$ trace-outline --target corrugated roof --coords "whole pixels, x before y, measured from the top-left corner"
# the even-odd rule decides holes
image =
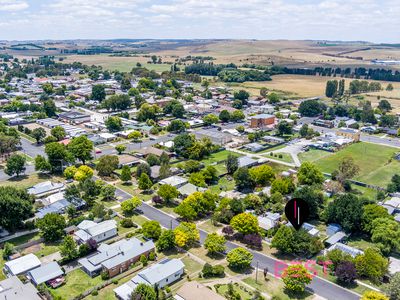
[[[28,271],[40,266],[41,264],[40,260],[37,257],[37,256],[31,253],[16,259],[6,262],[5,265],[12,273],[13,275],[17,275]]]
[[[139,273],[138,275],[143,278],[152,285],[153,285],[161,281],[161,280],[170,276],[184,268],[184,265],[182,261],[178,259],[167,259],[163,261],[162,261],[157,264],[150,267]]]
[[[32,279],[36,284],[40,284],[56,278],[62,276],[64,273],[60,267],[57,262],[49,262],[51,263],[42,266],[33,270],[28,273]]]

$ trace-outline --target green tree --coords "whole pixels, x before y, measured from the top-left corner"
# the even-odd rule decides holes
[[[400,272],[396,272],[392,277],[390,280],[391,281],[383,286],[383,289],[385,292],[390,298],[390,300],[393,300],[400,299]]]
[[[0,187],[0,226],[1,226],[9,230],[15,229],[21,226],[23,220],[27,219],[31,215],[33,206],[31,205],[34,201],[32,197],[24,190],[18,189],[12,186],[6,186],[4,187]]]
[[[373,228],[372,224],[375,219],[382,218],[391,218],[386,208],[380,205],[376,204],[368,204],[363,207],[362,220],[362,229],[366,232],[371,233],[371,232]]]
[[[181,120],[172,120],[170,124],[168,125],[167,130],[168,132],[179,133],[184,132],[186,130],[186,126],[184,122]]]
[[[215,115],[213,114],[209,114],[205,116],[204,116],[202,120],[203,120],[204,124],[207,126],[218,123],[219,122],[219,118]]]
[[[53,100],[47,100],[43,102],[43,108],[46,115],[51,118],[52,117],[56,116],[56,112],[57,110],[55,104]]]
[[[103,199],[103,200],[108,201],[113,200],[115,196],[116,188],[112,185],[106,184],[102,187],[101,191],[101,195]]]
[[[64,164],[65,162],[73,160],[71,156],[67,151],[65,146],[56,142],[54,142],[45,145],[45,153],[47,154],[48,160],[52,168],[52,171],[59,171]]]
[[[131,199],[123,201],[121,204],[121,207],[122,211],[125,215],[129,215],[133,213],[142,203],[142,201],[137,197],[132,197]]]
[[[337,80],[328,80],[326,84],[326,86],[325,95],[330,98],[334,97],[336,94],[337,96],[338,82]]]
[[[255,188],[256,184],[254,180],[250,175],[249,171],[247,167],[242,167],[238,169],[237,170],[233,175],[235,182],[236,186],[239,191],[252,190]]]
[[[322,210],[324,202],[324,195],[322,191],[316,186],[304,186],[294,192],[293,197],[294,198],[300,198],[304,200],[308,205],[309,209],[309,218],[312,219],[318,219],[319,217],[320,211]]]
[[[392,107],[389,101],[385,99],[382,100],[381,99],[378,105],[378,108],[383,112],[387,112],[392,110]]]
[[[257,217],[249,213],[242,213],[235,216],[231,219],[230,224],[232,228],[245,235],[248,234],[255,233],[259,232],[259,227]]]
[[[63,241],[60,245],[60,252],[62,257],[68,260],[70,260],[74,259],[78,257],[78,252],[77,245],[74,239],[71,235],[68,235],[64,237]]]
[[[371,241],[377,244],[380,249],[383,253],[387,255],[392,251],[400,250],[400,226],[398,222],[394,220],[387,218],[377,218],[372,221],[372,227],[371,234],[372,232]]]
[[[126,146],[122,144],[120,144],[116,146],[115,149],[118,153],[120,155],[126,150]]]
[[[369,248],[364,251],[363,255],[358,255],[355,259],[355,263],[358,275],[369,279],[375,282],[377,282],[382,279],[383,276],[387,273],[388,269],[388,260],[380,255],[376,250]]]
[[[235,122],[237,122],[245,119],[245,117],[244,113],[240,110],[236,110],[231,113],[231,120]]]
[[[122,122],[120,118],[116,116],[109,116],[105,122],[105,125],[110,132],[114,132],[121,131],[123,128]]]
[[[267,96],[269,103],[274,104],[279,103],[280,99],[279,95],[274,92],[271,93]]]
[[[246,100],[248,99],[250,95],[247,91],[243,90],[239,90],[239,91],[234,92],[234,98],[240,100],[244,102],[244,101],[248,101]]]
[[[23,156],[18,154],[13,154],[7,159],[6,166],[4,170],[4,172],[8,175],[12,177],[15,173],[17,177],[26,170],[25,164],[27,159]]]
[[[176,187],[172,186],[168,184],[161,185],[157,192],[158,196],[159,196],[164,199],[167,203],[171,202],[172,200],[178,197],[179,193]]]
[[[249,170],[250,175],[256,183],[258,185],[265,186],[271,182],[275,178],[275,174],[273,170],[270,166],[266,165],[262,165],[260,166],[254,167]]]
[[[136,287],[132,294],[132,299],[139,300],[156,300],[158,299],[157,294],[152,286],[143,283],[139,283]]]
[[[133,142],[138,142],[142,137],[142,133],[140,131],[136,130],[132,132],[128,135],[129,140],[130,139],[132,139],[135,141]]]
[[[229,111],[225,110],[222,110],[219,115],[219,120],[220,118],[221,122],[227,122],[229,121],[231,117]]]
[[[250,267],[251,261],[252,263],[253,255],[249,251],[243,248],[239,247],[232,250],[227,254],[227,258],[226,258],[230,267],[234,269],[242,270],[247,268]]]
[[[345,194],[339,196],[329,203],[327,208],[325,212],[327,221],[340,224],[346,232],[353,232],[361,228],[361,222],[363,211],[363,202],[354,195],[352,194]]]
[[[49,242],[50,241],[52,242],[60,240],[65,234],[64,229],[66,226],[65,218],[63,216],[56,213],[48,213],[41,219],[37,221],[37,226],[39,229],[44,240]]]
[[[226,247],[225,245],[226,241],[225,237],[217,234],[218,233],[210,233],[212,234],[208,234],[204,242],[204,247],[209,251],[207,252],[213,254],[218,253],[222,253],[225,251]]]
[[[51,166],[49,162],[43,156],[39,155],[35,157],[35,171],[44,172],[50,172],[51,170]]]
[[[282,279],[285,285],[285,288],[293,292],[304,292],[305,288],[306,285],[310,284],[312,280],[312,276],[304,266],[300,264],[294,264],[296,265],[291,265],[286,268],[282,274]]]
[[[91,99],[101,102],[102,101],[106,98],[105,86],[101,84],[96,84],[98,85],[93,85],[91,95]]]
[[[286,135],[291,135],[293,132],[293,126],[288,122],[284,120],[282,121],[280,121],[277,127],[277,134],[281,136]]]
[[[173,249],[175,246],[175,235],[173,230],[163,230],[156,244],[157,250],[158,251],[163,251]]]
[[[46,132],[43,128],[39,127],[32,130],[31,136],[36,139],[37,144],[41,143],[46,136]]]
[[[341,160],[335,173],[335,176],[337,180],[338,181],[343,185],[346,181],[352,178],[358,174],[360,170],[360,167],[355,163],[353,158],[351,157],[346,157]]]
[[[140,189],[145,191],[150,189],[153,185],[153,184],[150,178],[146,173],[142,173],[139,178],[138,181],[138,185]]]
[[[321,102],[317,100],[308,100],[302,102],[299,107],[299,111],[302,116],[309,117],[315,117],[319,115],[326,110],[326,105]]]
[[[290,178],[278,178],[274,180],[271,185],[271,193],[273,194],[277,192],[281,193],[282,195],[286,195],[292,193],[295,189],[295,184],[294,184],[292,179]]]
[[[225,163],[227,170],[228,174],[234,174],[238,168],[239,164],[238,157],[230,153],[227,158],[227,159]]]
[[[51,129],[51,135],[57,139],[57,141],[61,141],[62,140],[66,137],[66,133],[64,128],[60,126],[57,126]]]
[[[13,244],[8,242],[5,242],[4,246],[3,247],[3,254],[2,252],[3,258],[4,260],[8,260],[10,256],[14,253],[15,249]]]
[[[129,167],[130,166],[124,165],[122,168],[120,177],[121,181],[126,182],[130,181],[132,178],[131,171]]]
[[[306,184],[308,185],[319,184],[323,183],[324,179],[324,177],[322,173],[317,166],[310,162],[304,162],[300,167],[298,173],[298,179],[300,184]]]
[[[157,117],[160,112],[160,108],[156,105],[152,105],[147,103],[143,103],[145,104],[142,104],[137,115],[137,120],[141,122],[145,122],[150,119],[151,120],[157,120]]]
[[[158,240],[161,235],[161,225],[156,221],[146,221],[142,226],[142,232],[144,236],[144,237],[156,240]]]
[[[293,244],[294,246],[294,239],[295,241],[293,229],[288,226],[281,226],[277,231],[273,237],[271,245],[274,249],[275,248],[284,253],[293,253],[294,249]]]
[[[85,165],[81,165],[77,170],[75,174],[74,175],[74,180],[81,182],[82,182],[89,179],[89,181],[92,177],[94,172],[93,171],[91,168]]]
[[[99,175],[108,177],[109,176],[117,169],[119,164],[119,160],[117,156],[113,155],[106,155],[101,157],[97,165],[96,166],[96,171],[97,169]]]
[[[93,159],[92,158],[93,144],[93,142],[88,139],[85,135],[84,135],[77,137],[72,139],[72,140],[68,145],[68,150],[76,159],[80,160],[84,165],[87,160]]]

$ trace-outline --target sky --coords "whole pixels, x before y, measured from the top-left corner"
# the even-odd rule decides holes
[[[400,43],[400,0],[157,0],[153,1],[149,0],[0,0],[0,40],[38,40],[51,39],[55,40],[78,39],[150,38],[155,39],[258,39],[262,40],[279,39],[304,40],[304,39],[362,41]]]

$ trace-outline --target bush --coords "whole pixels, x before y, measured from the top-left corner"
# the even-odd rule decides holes
[[[98,292],[96,288],[95,291],[94,289],[91,293],[92,296],[98,296]]]
[[[148,259],[152,261],[154,261],[156,258],[155,252],[150,252],[148,256]]]
[[[135,236],[136,233],[134,232],[130,232],[128,233],[127,233],[125,237],[127,238],[131,238],[131,237]]]
[[[101,273],[101,279],[104,280],[108,280],[109,278],[109,276],[108,272],[104,271],[102,272]]]
[[[123,218],[120,223],[120,225],[124,228],[129,228],[133,227],[133,223],[134,224],[131,218]]]
[[[140,258],[140,262],[144,265],[142,266],[147,266],[148,262],[148,260],[146,256],[145,255],[141,255]]]
[[[221,265],[219,265],[213,266],[207,263],[203,266],[202,272],[202,276],[205,278],[214,277],[223,277],[225,273],[224,272],[225,268]]]
[[[114,279],[113,278],[112,283],[116,285],[117,283],[118,285],[118,279]]]

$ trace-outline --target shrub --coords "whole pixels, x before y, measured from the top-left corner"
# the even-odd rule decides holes
[[[124,228],[129,228],[133,227],[133,222],[131,218],[123,218],[120,223],[120,225]]]
[[[114,279],[113,278],[112,283],[116,285],[117,283],[118,285],[118,279]]]
[[[148,260],[146,256],[145,255],[141,255],[140,258],[140,262],[144,265],[142,266],[147,266],[148,262]]]
[[[150,252],[148,256],[148,259],[152,261],[154,261],[156,258],[155,252]]]
[[[108,272],[104,271],[102,272],[101,273],[101,279],[104,280],[108,280],[109,278],[109,276]]]
[[[98,296],[98,292],[96,288],[95,291],[94,289],[91,293],[92,296]]]

